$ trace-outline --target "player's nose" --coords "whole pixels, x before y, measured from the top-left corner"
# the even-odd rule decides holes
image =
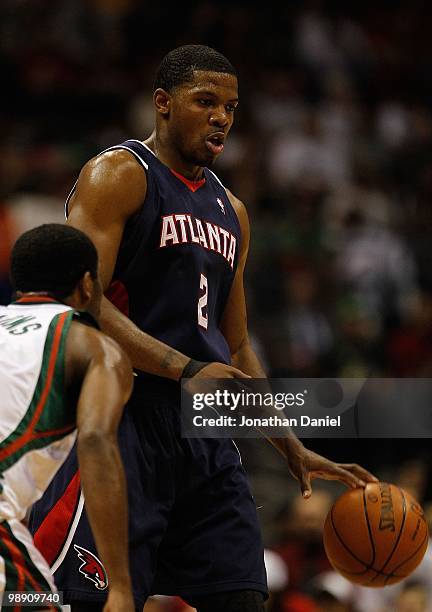
[[[227,126],[229,122],[229,119],[226,110],[222,107],[223,108],[213,110],[210,116],[209,120],[210,124],[219,127],[223,128]]]

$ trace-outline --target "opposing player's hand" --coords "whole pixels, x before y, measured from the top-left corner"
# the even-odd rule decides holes
[[[306,448],[300,443],[286,454],[289,469],[292,475],[299,481],[303,497],[308,498],[312,495],[311,481],[315,478],[320,478],[326,480],[337,480],[352,488],[359,487],[363,487],[369,482],[378,482],[377,478],[365,469],[356,464],[348,464],[336,463]]]
[[[218,362],[212,362],[199,371],[192,379],[199,379],[210,378],[214,379],[237,378],[252,378],[240,370],[234,367]]]
[[[122,612],[135,610],[135,604],[133,598],[132,593],[130,589],[117,589],[113,587],[110,591],[108,597],[107,601],[103,609],[103,612]]]

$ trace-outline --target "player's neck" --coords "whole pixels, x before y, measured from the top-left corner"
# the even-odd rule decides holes
[[[203,177],[203,166],[194,166],[182,159],[173,146],[165,143],[163,139],[157,138],[155,131],[144,143],[150,148],[159,160],[169,168],[191,181],[200,181]]]

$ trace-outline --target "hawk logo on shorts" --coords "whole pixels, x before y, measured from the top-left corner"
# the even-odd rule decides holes
[[[92,581],[98,590],[105,590],[108,585],[108,580],[106,572],[100,560],[92,553],[86,549],[74,544],[74,548],[78,557],[82,563],[79,568],[79,572],[83,574],[88,580]]]

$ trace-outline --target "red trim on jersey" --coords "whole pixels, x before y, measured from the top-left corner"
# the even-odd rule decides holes
[[[41,592],[42,588],[26,565],[26,561],[21,551],[11,537],[11,535],[3,525],[0,525],[0,537],[8,550],[17,575],[17,583],[16,590],[21,592],[25,590],[25,586],[26,582],[29,583],[33,590],[37,592]],[[18,612],[21,610],[21,606],[17,605],[13,609]]]
[[[124,284],[118,280],[114,280],[110,285],[105,293],[105,297],[110,301],[126,316],[129,317],[129,297],[128,292]]]
[[[8,531],[4,527],[0,525],[0,534],[3,541],[8,550],[11,557],[12,562],[15,568],[17,575],[17,582],[16,591],[24,591],[25,582],[24,563],[23,555],[12,540],[11,541]],[[20,608],[18,606],[14,608],[14,612]]]
[[[48,303],[55,303],[59,304],[60,302],[56,299],[49,296],[35,295],[24,296],[19,298],[14,302],[13,303]]]
[[[34,438],[36,439],[46,437],[59,435],[63,434],[70,433],[76,429],[76,424],[70,424],[68,425],[60,428],[48,430],[44,430],[43,432],[39,432],[34,434]]]
[[[78,501],[80,493],[80,476],[78,470],[72,478],[63,494],[45,517],[40,525],[34,535],[34,543],[51,567],[59,554],[68,534]]]
[[[193,181],[186,178],[182,175],[172,169],[170,169],[171,173],[184,183],[192,192],[196,191],[205,184],[206,180],[206,178],[205,177],[197,181]]]

